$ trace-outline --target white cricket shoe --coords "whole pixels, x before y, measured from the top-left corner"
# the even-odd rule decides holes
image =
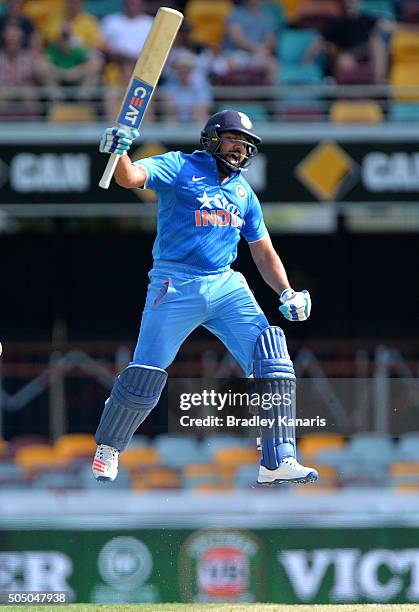
[[[95,478],[99,481],[114,481],[118,472],[118,460],[119,452],[116,448],[103,444],[97,446],[96,453],[92,465],[92,471]]]
[[[270,470],[261,465],[259,471],[259,475],[257,481],[258,484],[269,485],[274,485],[286,482],[289,482],[295,484],[304,484],[316,481],[318,480],[318,473],[314,468],[306,467],[298,463],[296,459],[292,457],[288,457],[283,459],[275,470]]]

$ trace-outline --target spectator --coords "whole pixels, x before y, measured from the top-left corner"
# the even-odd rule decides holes
[[[46,29],[45,37],[48,42],[56,40],[59,36],[63,21],[70,25],[72,37],[78,40],[79,44],[86,48],[103,50],[105,46],[105,42],[102,35],[98,19],[83,10],[84,0],[67,0],[66,11],[63,19],[56,18],[52,20]]]
[[[6,0],[6,10],[0,17],[0,37],[8,26],[15,26],[22,32],[22,42],[23,46],[28,47],[30,44],[35,31],[34,26],[30,19],[29,19],[22,14],[22,0]]]
[[[237,7],[229,17],[226,27],[226,34],[223,47],[228,58],[231,69],[258,69],[263,71],[267,83],[274,85],[277,81],[278,63],[274,56],[277,40],[275,32],[276,27],[265,10],[262,0],[244,0],[243,6]]]
[[[46,74],[46,65],[44,59],[35,50],[24,47],[25,33],[16,25],[9,25],[2,31],[0,47],[0,84],[2,91],[0,98],[0,115],[5,116],[16,116],[27,119],[32,119],[41,113],[41,109],[34,85],[43,81]],[[20,88],[15,90],[12,88]]]
[[[208,116],[212,102],[211,88],[205,73],[200,69],[197,56],[186,50],[176,53],[169,65],[169,69],[166,73],[166,80],[162,91],[163,107],[166,119],[184,123],[192,121],[199,123],[205,122]]]
[[[73,86],[80,86],[77,98],[87,98],[91,97],[93,93],[92,89],[98,84],[100,74],[103,63],[102,59],[96,54],[89,53],[89,50],[79,44],[72,36],[71,27],[67,23],[63,23],[58,39],[46,49],[46,56],[49,66],[49,75],[52,82],[60,87]]]
[[[106,116],[113,121],[118,109],[123,90],[130,78],[137,59],[144,44],[153,22],[153,18],[145,13],[142,0],[125,0],[125,13],[117,13],[106,16],[101,23],[102,33],[105,39],[105,49],[109,62],[105,69],[103,77],[104,82],[107,86],[104,100]],[[146,117],[149,122],[153,116],[153,104],[148,109]]]
[[[134,64],[137,59],[152,25],[153,18],[143,12],[143,4],[142,0],[125,0],[125,13],[116,13],[105,17],[102,21],[102,32],[106,42],[107,52],[112,60],[127,62]]]
[[[359,0],[344,0],[345,15],[335,19],[327,29],[324,34],[325,39],[334,45],[332,52],[334,56],[335,72],[341,69],[346,70],[354,69],[357,65],[370,63],[373,71],[373,80],[377,83],[385,82],[387,71],[387,51],[381,34],[387,27],[386,20],[382,20],[369,14],[364,14],[360,12]]]

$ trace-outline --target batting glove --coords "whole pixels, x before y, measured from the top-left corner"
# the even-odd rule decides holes
[[[103,134],[99,148],[100,152],[110,154],[115,153],[118,155],[123,155],[127,153],[134,139],[140,135],[137,129],[133,129],[128,132],[121,128],[114,127],[110,128],[107,128]]]
[[[283,304],[279,307],[279,311],[283,314],[285,318],[291,321],[304,321],[310,316],[311,308],[311,300],[309,292],[306,289],[300,292],[296,292],[291,289],[285,289],[280,296],[280,302]]]

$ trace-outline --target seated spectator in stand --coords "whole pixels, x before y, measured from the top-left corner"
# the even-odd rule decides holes
[[[346,69],[356,68],[357,64],[369,63],[373,71],[373,79],[375,83],[382,83],[386,81],[387,67],[387,54],[386,47],[380,32],[386,29],[386,20],[382,20],[368,14],[364,14],[360,12],[359,0],[344,0],[345,14],[334,20],[324,34],[325,39],[334,45],[335,72],[341,68]]]
[[[276,27],[264,9],[262,0],[244,0],[243,6],[238,6],[230,16],[226,25],[226,33],[223,46],[223,51],[229,63],[231,70],[250,70],[249,75],[252,69],[260,70],[264,73],[267,84],[277,84],[278,63],[274,55],[277,39],[275,32]]]
[[[22,14],[22,0],[6,0],[6,10],[0,17],[0,36],[2,35],[6,27],[11,26],[15,26],[21,31],[23,36],[22,39],[23,46],[27,47],[30,45],[32,38],[35,33],[35,29],[31,20]]]
[[[197,56],[186,49],[175,54],[168,66],[165,76],[164,86],[162,88],[162,96],[164,115],[166,120],[184,123],[189,122],[204,123],[210,113],[212,102],[211,88],[205,72],[200,69]]]
[[[102,33],[104,37],[108,58],[112,61],[117,62],[124,75],[124,83],[128,80],[137,59],[144,44],[153,22],[153,18],[144,12],[142,0],[125,0],[125,13],[117,13],[106,16],[101,23]]]
[[[0,97],[0,116],[17,116],[22,119],[32,119],[41,114],[41,108],[34,85],[46,82],[47,67],[44,58],[35,50],[24,47],[25,36],[23,30],[15,25],[7,25],[0,37],[0,86],[2,90]],[[12,88],[23,88],[16,91]]]
[[[72,33],[71,26],[67,23],[63,23],[59,36],[54,43],[48,46],[45,52],[45,55],[48,61],[50,82],[61,88],[63,93],[65,93],[64,89],[68,86],[77,86],[80,88],[76,95],[76,99],[84,99],[89,98],[93,95],[94,89],[98,84],[103,62],[96,52],[92,54],[88,49],[80,45],[77,40],[72,37]],[[74,99],[74,96],[70,95],[68,99]]]
[[[78,40],[81,45],[86,48],[99,50],[103,50],[105,46],[105,42],[101,32],[99,21],[95,16],[88,13],[83,10],[84,0],[67,0],[66,9],[64,19],[54,18],[51,21],[46,29],[45,36],[47,43],[56,40],[59,36],[63,21],[64,21],[71,27],[71,31],[73,38]]]

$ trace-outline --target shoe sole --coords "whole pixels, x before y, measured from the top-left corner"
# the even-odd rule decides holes
[[[312,472],[305,477],[293,479],[276,479],[272,481],[268,482],[261,482],[257,481],[257,486],[276,486],[284,483],[299,484],[307,484],[318,481],[318,476]]]

